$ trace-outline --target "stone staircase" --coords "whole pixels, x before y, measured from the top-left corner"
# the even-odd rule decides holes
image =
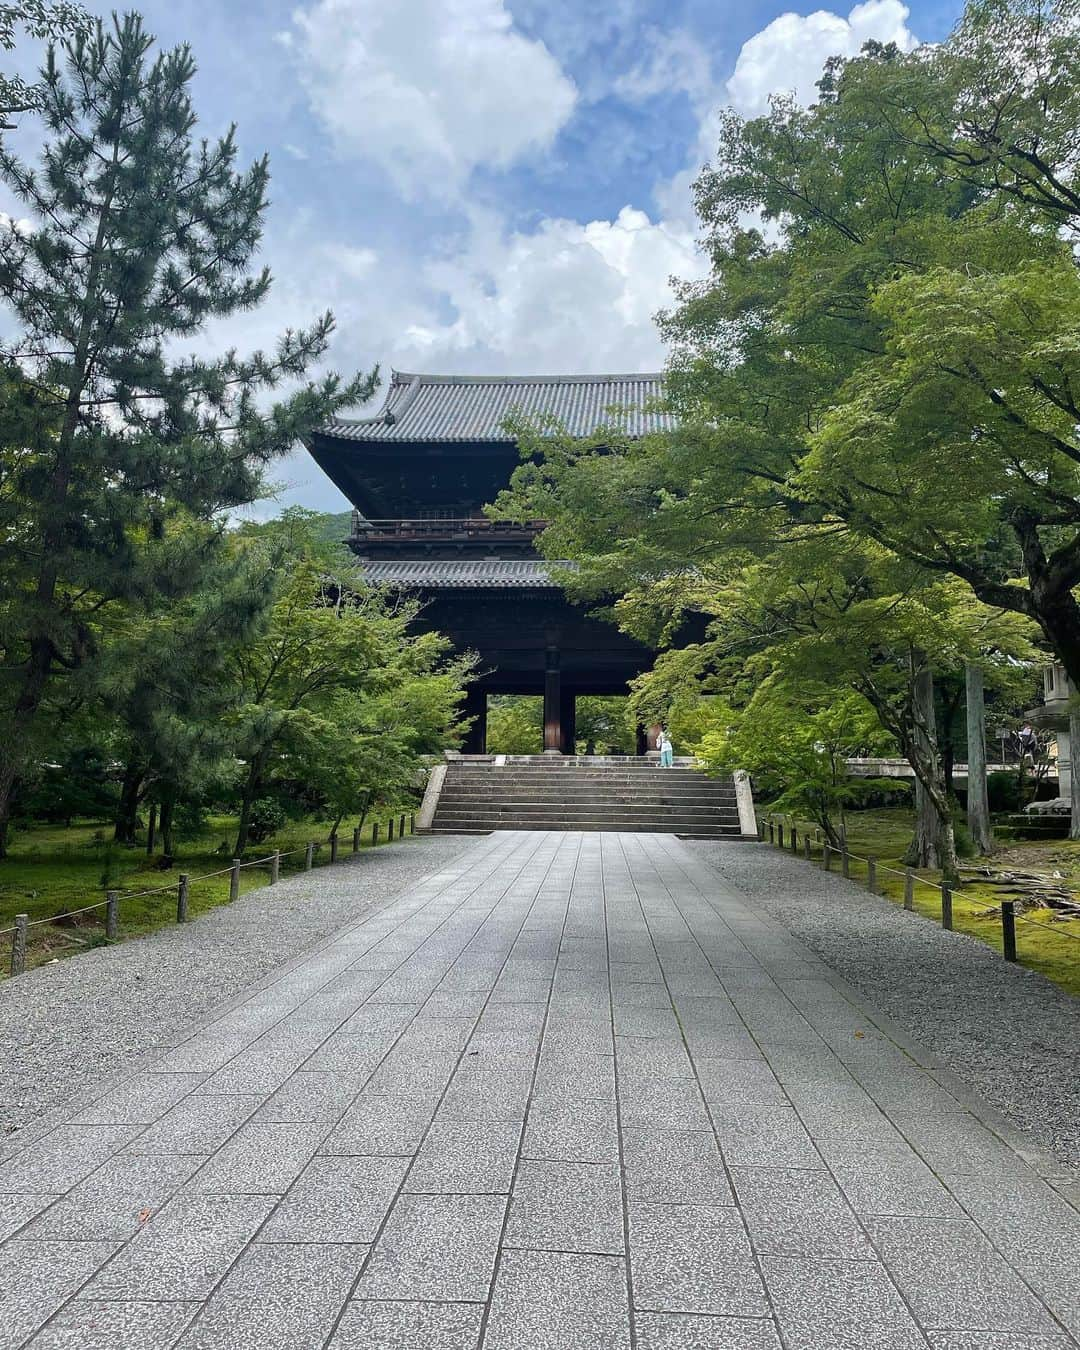
[[[429,829],[436,833],[485,834],[497,829],[670,832],[685,838],[739,838],[741,834],[735,787],[732,779],[707,778],[686,759],[662,770],[655,759],[552,756],[505,756],[500,764],[492,755],[449,760]]]

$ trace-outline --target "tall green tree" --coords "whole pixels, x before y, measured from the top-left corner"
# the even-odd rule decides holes
[[[260,495],[263,469],[336,408],[368,398],[375,377],[305,379],[308,370],[325,352],[334,321],[327,313],[309,328],[286,331],[272,354],[207,358],[190,352],[207,322],[252,309],[266,297],[271,277],[253,266],[267,204],[268,166],[265,158],[239,168],[234,131],[215,141],[197,141],[190,89],[196,63],[186,46],[156,54],[138,16],[128,15],[69,42],[42,72],[39,107],[45,138],[37,168],[0,146],[0,176],[31,221],[28,229],[10,221],[0,229],[0,291],[19,332],[0,353],[5,383],[0,412],[0,564],[5,584],[0,616],[0,848],[4,845],[13,784],[46,739],[40,715],[50,682],[94,657],[103,613],[114,603],[153,606],[196,588],[207,558],[203,548],[182,549],[174,538],[180,521],[207,521]],[[266,391],[289,388],[270,403]]]
[[[247,847],[254,804],[281,780],[299,781],[318,794],[338,817],[401,786],[420,770],[422,755],[434,753],[454,741],[453,725],[464,681],[473,669],[470,658],[449,659],[449,643],[439,635],[409,633],[418,607],[394,601],[365,587],[361,574],[315,544],[303,521],[286,521],[283,528],[258,532],[252,546],[272,560],[278,583],[265,626],[255,640],[235,645],[225,665],[226,679],[235,692],[230,722],[233,753],[240,767],[237,856]]]

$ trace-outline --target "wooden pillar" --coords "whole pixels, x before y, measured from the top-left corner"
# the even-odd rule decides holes
[[[474,684],[466,687],[463,717],[472,719],[472,725],[466,733],[462,746],[463,754],[486,754],[487,695],[484,689]]]
[[[544,691],[544,733],[543,746],[545,754],[558,754],[562,752],[563,741],[561,719],[562,712],[560,654],[558,646],[550,645],[546,648]]]
[[[560,748],[564,754],[572,755],[576,754],[576,695],[574,690],[565,688],[561,690],[560,705],[560,715],[562,743]]]
[[[635,754],[640,757],[646,755],[648,751],[648,745],[646,729],[643,724],[638,723],[636,726],[635,735],[636,740],[635,747]]]

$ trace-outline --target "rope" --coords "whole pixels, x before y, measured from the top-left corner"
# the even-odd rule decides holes
[[[1030,918],[1021,914],[1014,914],[1016,922],[1042,929],[1058,936],[1064,936],[1076,941],[1080,941],[1080,934],[1069,929],[1050,925]],[[943,884],[919,876],[913,872],[912,876],[915,883],[931,887],[940,891],[944,889]],[[908,873],[880,864],[876,864],[877,873],[886,872],[906,879]],[[870,859],[848,852],[848,859],[859,862],[868,863]],[[843,850],[836,849],[833,845],[826,845],[834,852],[842,855]],[[767,821],[772,821],[776,818],[767,816]],[[792,820],[793,826],[797,824],[792,818],[788,818]]]

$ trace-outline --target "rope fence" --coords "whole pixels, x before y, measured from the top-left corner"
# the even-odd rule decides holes
[[[831,871],[835,861],[842,876],[850,879],[852,863],[865,866],[867,889],[874,894],[882,894],[878,884],[879,875],[889,875],[901,878],[904,883],[903,909],[914,912],[916,887],[926,887],[940,893],[940,920],[943,928],[953,931],[953,886],[920,876],[912,866],[901,869],[881,864],[875,856],[853,854],[844,842],[839,847],[824,840],[820,827],[814,827],[814,841],[812,845],[809,828],[795,818],[767,815],[759,821],[758,839],[800,856],[800,833],[802,842],[801,855],[808,862],[813,861],[813,850],[819,848],[823,870]],[[1080,942],[1080,933],[1050,925],[1017,913],[1014,900],[1001,900],[1002,950],[1005,961],[1017,962],[1016,923]]]
[[[196,876],[180,873],[176,882],[157,887],[131,891],[108,890],[105,899],[73,910],[66,910],[45,918],[30,920],[28,914],[17,914],[13,926],[0,929],[0,937],[11,936],[10,976],[25,974],[29,929],[50,925],[98,910],[105,910],[105,934],[107,941],[119,938],[120,907],[121,901],[168,893],[177,895],[177,924],[188,922],[189,896],[191,885],[228,875],[230,879],[229,903],[236,901],[240,892],[240,872],[246,868],[270,866],[269,885],[279,882],[281,861],[302,853],[304,857],[303,870],[312,871],[316,855],[326,842],[330,845],[329,864],[339,860],[338,834],[335,830],[326,841],[312,841],[288,851],[277,850],[263,857],[248,860],[234,859],[230,866]],[[405,839],[406,833],[415,834],[415,813],[402,813],[398,818],[398,838]],[[361,826],[352,831],[352,855],[361,851]],[[379,846],[380,838],[380,822],[373,822],[371,836],[371,847]],[[387,823],[387,843],[394,841],[394,820],[392,816]]]

